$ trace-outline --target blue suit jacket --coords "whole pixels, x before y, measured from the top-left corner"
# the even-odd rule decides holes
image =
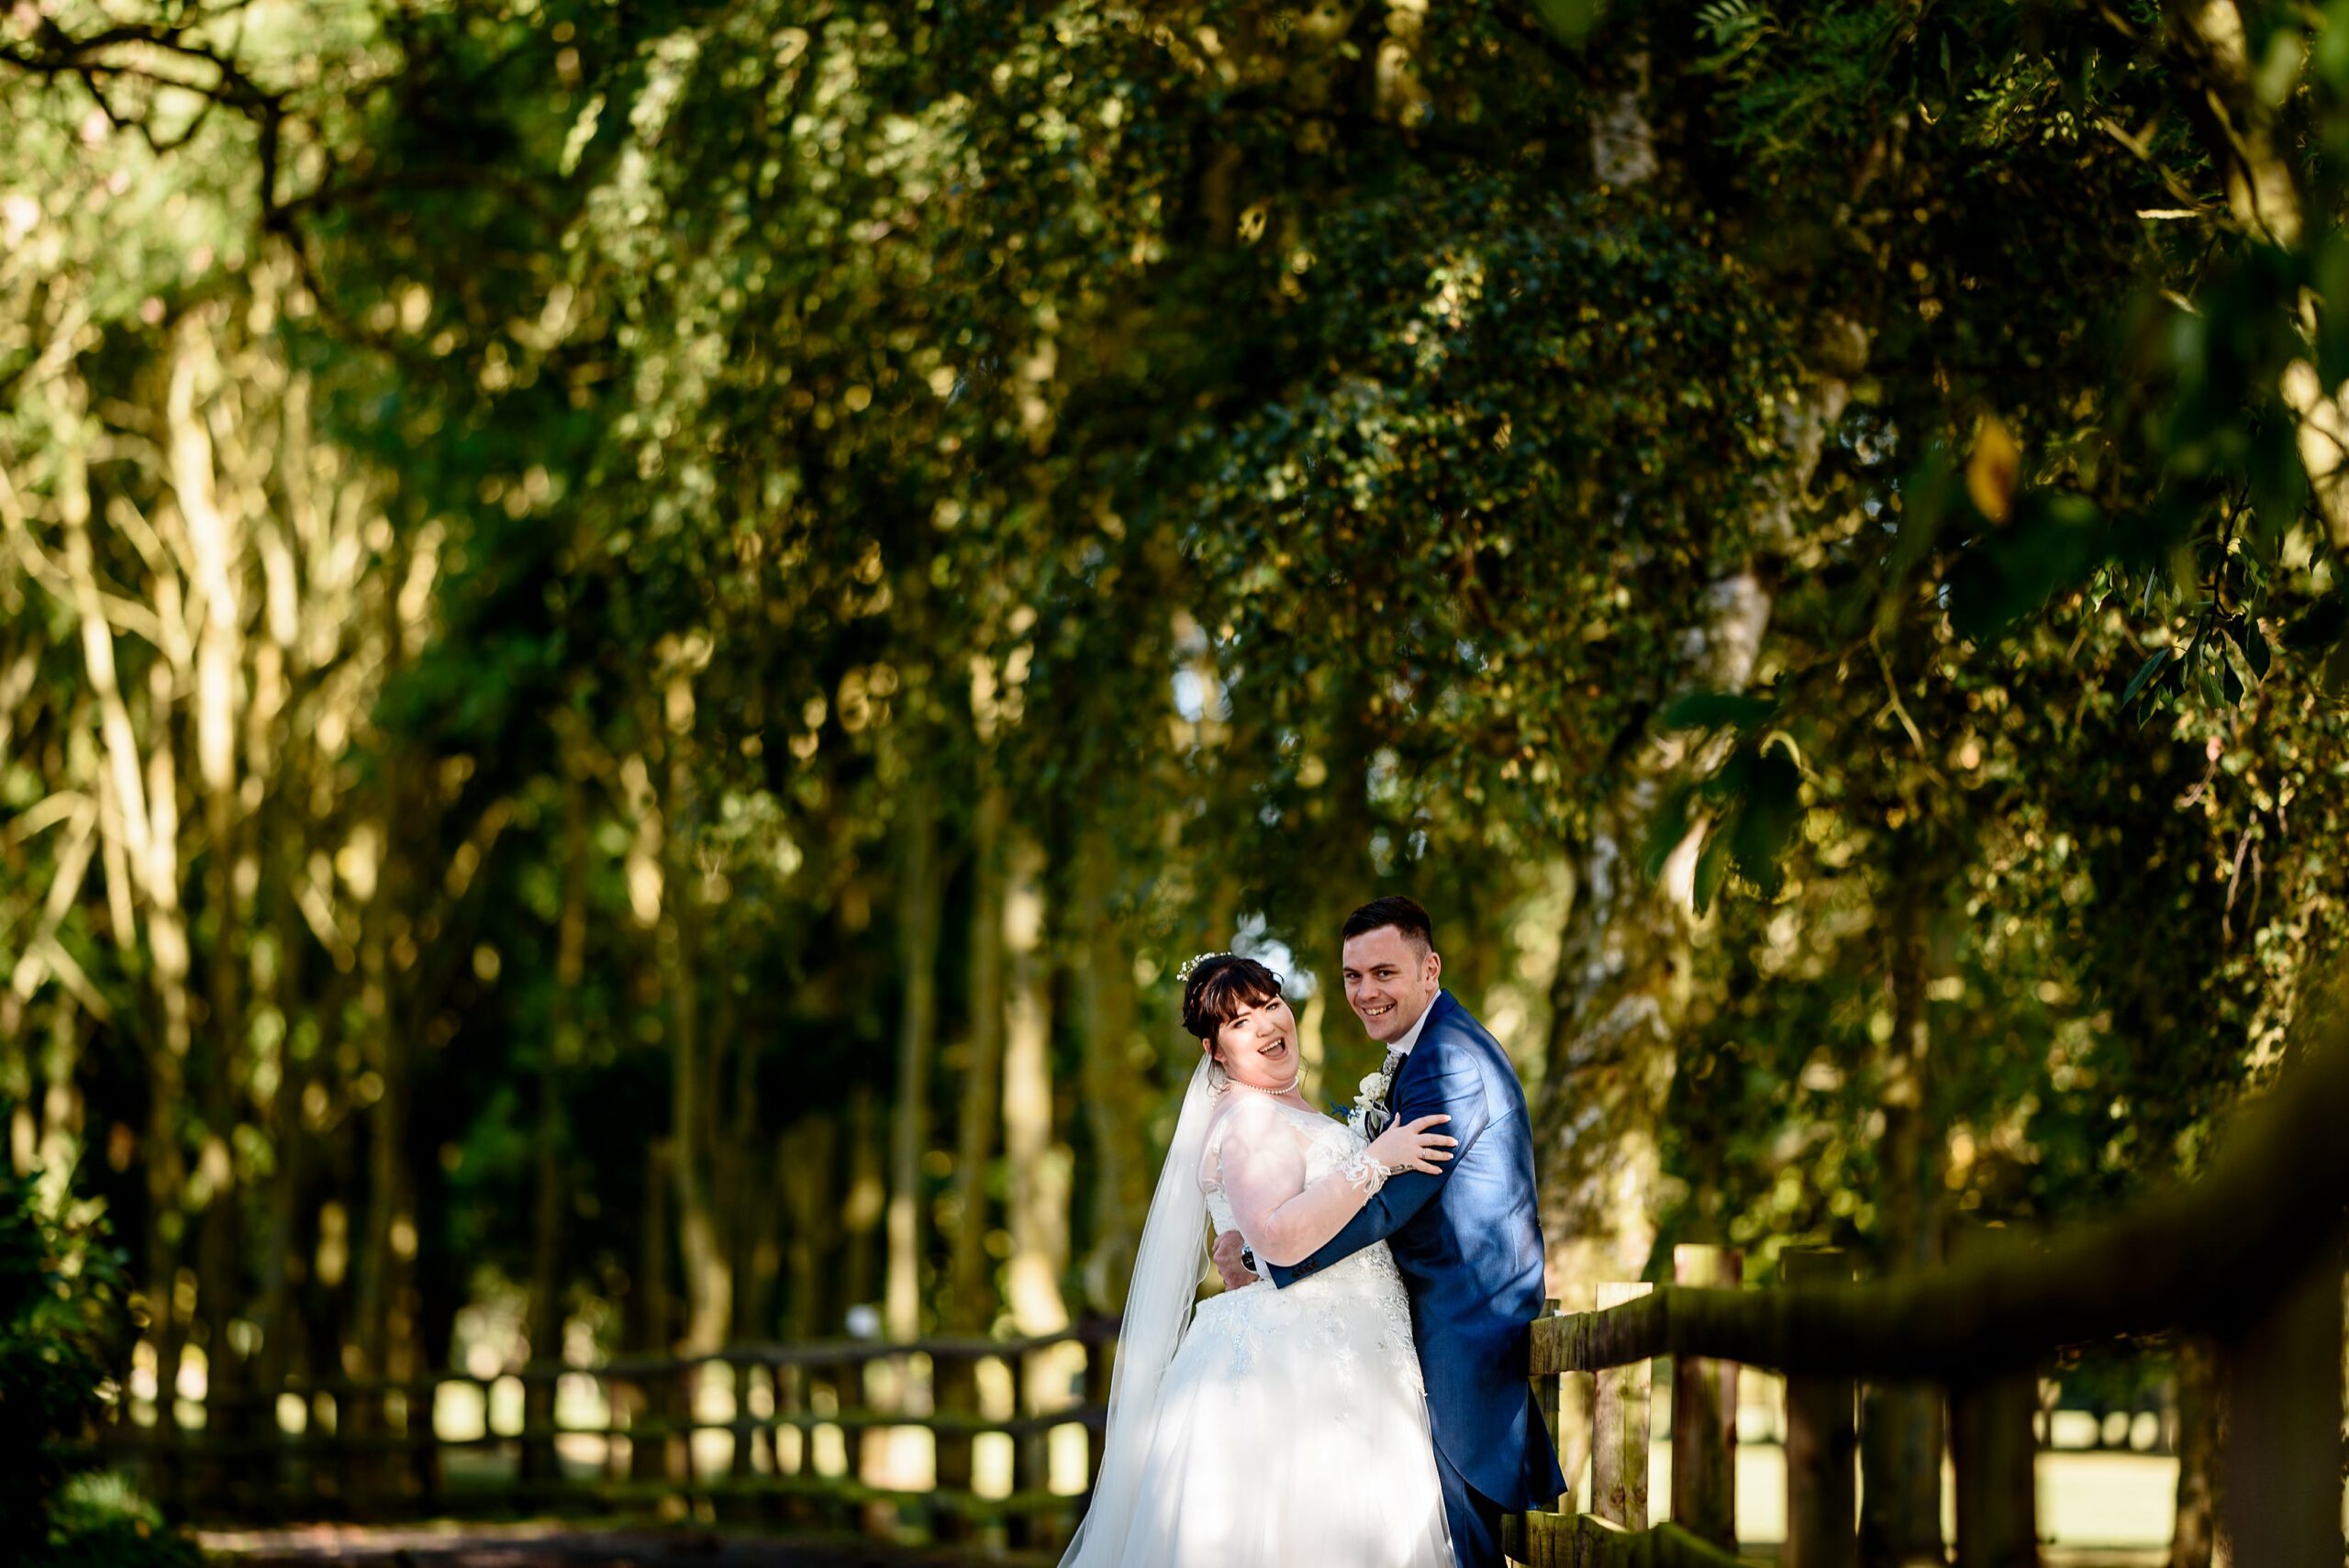
[[[1386,1240],[1407,1286],[1436,1446],[1452,1466],[1483,1495],[1510,1510],[1553,1506],[1565,1485],[1529,1384],[1530,1322],[1544,1310],[1544,1271],[1529,1118],[1518,1073],[1496,1040],[1446,991],[1432,1003],[1426,1026],[1390,1085],[1389,1102],[1399,1123],[1439,1112],[1453,1118],[1439,1129],[1460,1140],[1442,1176],[1412,1172],[1391,1178],[1334,1240],[1295,1268],[1272,1268],[1275,1286],[1305,1277],[1378,1240]]]

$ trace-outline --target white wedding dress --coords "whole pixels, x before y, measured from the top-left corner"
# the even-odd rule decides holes
[[[1375,1175],[1360,1157],[1366,1143],[1344,1124],[1244,1088],[1209,1091],[1195,1078],[1138,1261],[1116,1370],[1102,1469],[1089,1509],[1062,1568],[1453,1568],[1408,1300],[1388,1249],[1380,1242],[1282,1290],[1264,1283],[1210,1297],[1192,1310],[1209,1217],[1217,1230],[1241,1229],[1261,1259],[1304,1255],[1359,1208]],[[1169,1313],[1163,1293],[1180,1289],[1179,1312]]]

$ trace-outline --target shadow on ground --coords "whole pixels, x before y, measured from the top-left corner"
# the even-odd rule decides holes
[[[569,1523],[545,1523],[390,1526],[323,1525],[201,1532],[201,1544],[239,1568],[303,1568],[306,1565],[346,1564],[357,1568],[1052,1568],[1056,1558],[1033,1554],[903,1548],[852,1537],[751,1535],[688,1527],[584,1528]],[[2167,1554],[2153,1551],[2056,1550],[2042,1554],[2047,1568],[2160,1568]],[[1763,1564],[1776,1561],[1776,1547],[1748,1548],[1748,1556]]]
[[[318,1525],[199,1532],[202,1547],[242,1568],[298,1568],[311,1564],[349,1564],[374,1568],[1050,1568],[1054,1559],[1029,1554],[917,1550],[849,1537],[750,1535],[696,1528],[632,1527],[587,1529],[568,1522],[396,1526]]]

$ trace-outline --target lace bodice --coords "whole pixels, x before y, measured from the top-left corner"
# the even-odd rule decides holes
[[[1345,1250],[1330,1242],[1354,1223],[1356,1237],[1387,1229],[1382,1182],[1356,1138],[1299,1102],[1284,1108],[1244,1086],[1221,1093],[1205,1060],[1193,1072],[1154,1193],[1126,1301],[1118,1366],[1090,1504],[1061,1568],[1163,1568],[1174,1563],[1235,1568],[1453,1568],[1443,1489],[1408,1299],[1385,1244],[1374,1243],[1281,1289],[1264,1282],[1200,1297],[1201,1207],[1222,1227],[1261,1236],[1260,1257],[1274,1264]]]
[[[1337,1386],[1351,1385],[1365,1353],[1388,1367],[1416,1396],[1422,1387],[1402,1279],[1386,1243],[1377,1240],[1284,1288],[1257,1284],[1211,1297],[1197,1309],[1226,1373],[1246,1376],[1275,1341],[1325,1369]],[[1210,1132],[1200,1172],[1200,1186],[1216,1229],[1248,1229],[1240,1220],[1226,1178],[1227,1169],[1252,1162],[1261,1152],[1250,1141],[1268,1138],[1292,1139],[1302,1154],[1302,1188],[1342,1172],[1341,1184],[1367,1165],[1364,1139],[1341,1121],[1262,1096],[1275,1115],[1252,1107],[1244,1117],[1227,1116]],[[1362,1202],[1357,1187],[1352,1208]],[[1259,1267],[1267,1261],[1259,1247]]]
[[[1302,1187],[1308,1187],[1341,1171],[1365,1190],[1375,1190],[1375,1170],[1364,1154],[1368,1141],[1345,1123],[1265,1095],[1256,1097],[1256,1104],[1275,1114],[1241,1117],[1228,1112],[1211,1130],[1199,1180],[1209,1216],[1217,1230],[1243,1229],[1226,1184],[1227,1144],[1235,1140],[1284,1136],[1295,1139],[1303,1155]],[[1392,1263],[1382,1243],[1334,1267],[1344,1269],[1373,1251],[1391,1272]]]
[[[1239,1229],[1238,1221],[1219,1182],[1207,1187],[1205,1192],[1207,1207],[1211,1224],[1218,1234]]]

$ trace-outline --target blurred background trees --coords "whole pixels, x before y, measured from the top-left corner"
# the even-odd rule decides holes
[[[1557,1291],[1576,1305],[1686,1240],[1854,1245],[1887,1268],[1935,1257],[1952,1224],[2076,1217],[2195,1167],[2213,1115],[2288,1054],[2343,933],[2346,331],[2340,201],[2349,17],[2223,3],[2179,17],[2056,6],[1333,6],[363,4],[17,9],[0,28],[0,1073],[16,1170],[108,1212],[129,1249],[142,1337],[132,1378],[165,1423],[293,1371],[398,1376],[452,1359],[1063,1322],[1112,1311],[1182,1072],[1171,971],[1190,951],[1242,944],[1289,971],[1325,1096],[1373,1063],[1330,980],[1337,919],[1375,892],[1408,890],[1435,910],[1450,982],[1517,1055],[1535,1109]],[[1932,1475],[1926,1432],[1873,1463]]]

